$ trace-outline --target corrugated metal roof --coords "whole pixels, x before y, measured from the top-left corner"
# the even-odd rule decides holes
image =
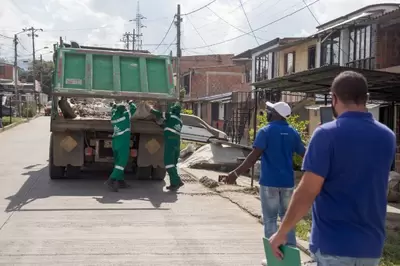
[[[329,107],[332,105],[330,104],[326,105],[322,104],[318,105],[315,105],[305,106],[305,109],[310,110],[318,110],[322,107]],[[368,104],[366,105],[367,109],[372,109],[380,106],[380,104]]]

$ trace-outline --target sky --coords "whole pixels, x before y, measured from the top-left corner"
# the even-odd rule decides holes
[[[317,0],[217,0],[205,8],[193,13],[185,15],[211,2],[211,0],[140,0],[140,13],[146,18],[141,21],[145,26],[142,30],[143,48],[157,54],[168,54],[171,50],[175,53],[176,26],[172,26],[164,41],[161,43],[177,11],[177,4],[181,4],[182,22],[182,43],[183,55],[193,55],[227,53],[236,54],[264,43],[277,37],[303,37],[315,32],[318,23],[323,23],[349,13],[367,5],[385,2],[396,3],[400,4],[400,0],[320,0],[310,6],[311,11],[315,15],[316,20],[305,6]],[[124,44],[120,41],[124,32],[131,32],[135,25],[130,19],[135,19],[138,1],[136,0],[1,0],[0,19],[0,57],[13,61],[14,50],[12,39],[5,37],[12,37],[24,28],[34,27],[43,29],[35,40],[37,59],[42,53],[44,60],[51,60],[51,53],[53,45],[61,37],[68,42],[75,41],[82,45],[124,48]],[[19,33],[18,58],[19,63],[32,59],[32,39],[25,33]],[[252,34],[245,35],[254,29],[255,38]],[[259,30],[255,30],[268,24],[270,25]],[[303,8],[304,9],[292,15],[290,14]],[[277,22],[273,22],[288,15],[290,15]],[[243,35],[231,41],[225,41]]]

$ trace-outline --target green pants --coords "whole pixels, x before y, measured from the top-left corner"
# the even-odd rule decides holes
[[[177,170],[177,165],[180,154],[180,136],[171,132],[165,130],[164,135],[164,139],[165,143],[164,150],[164,161],[165,167],[170,178],[170,182],[171,186],[176,186],[180,184],[181,180]]]
[[[130,142],[130,133],[128,132],[120,136],[113,137],[112,141],[112,145],[114,160],[114,168],[110,176],[111,179],[116,180],[124,180],[124,170],[127,164],[129,159],[130,147],[129,148]]]

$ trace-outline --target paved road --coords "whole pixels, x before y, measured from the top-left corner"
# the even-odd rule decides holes
[[[221,197],[214,195],[197,183],[189,183],[177,194],[163,191],[163,183],[141,182],[133,183],[134,188],[117,194],[105,191],[102,179],[105,175],[94,179],[49,181],[47,165],[49,136],[49,120],[45,116],[0,134],[0,210],[0,252],[0,265],[170,265],[233,265],[244,266],[259,265],[263,255],[261,238],[262,228],[255,219]]]

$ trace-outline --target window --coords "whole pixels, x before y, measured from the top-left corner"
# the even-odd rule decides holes
[[[371,37],[372,29],[370,25],[369,26],[357,27],[351,29],[349,35],[350,33],[349,50],[349,54],[347,66],[361,68],[366,68],[371,69],[373,66],[373,59],[371,56],[371,45],[372,39]]]
[[[3,65],[1,66],[0,67],[0,75],[4,75],[5,73],[5,66]]]
[[[338,65],[340,61],[339,59],[340,57],[340,32],[337,32],[330,35],[325,36],[324,39],[323,43],[321,45],[321,66],[330,65]]]
[[[266,54],[261,56],[256,57],[256,66],[255,64],[256,70],[256,81],[268,80],[268,54]]]
[[[295,52],[291,52],[284,55],[284,73],[286,74],[290,74],[295,72]]]
[[[308,49],[308,69],[311,69],[315,68],[316,58],[316,46],[310,46]]]

